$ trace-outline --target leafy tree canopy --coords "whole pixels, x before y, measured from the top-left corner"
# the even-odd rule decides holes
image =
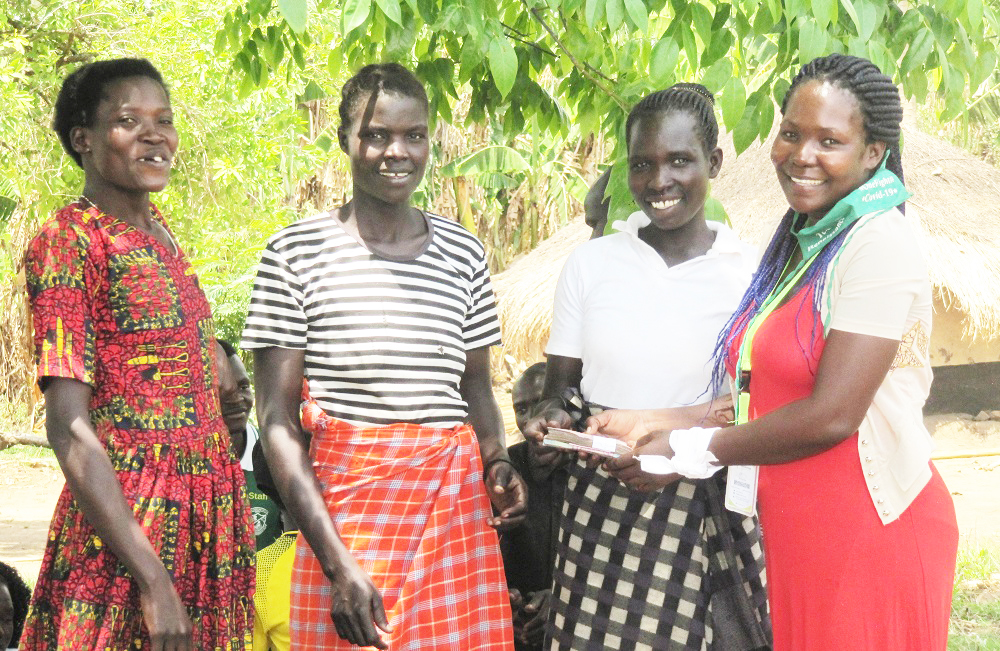
[[[245,97],[238,97],[229,60],[213,53],[214,32],[233,3],[215,6],[200,0],[5,0],[0,9],[0,280],[0,314],[8,291],[7,282],[19,268],[24,245],[43,220],[59,207],[79,196],[84,174],[63,151],[51,126],[53,103],[63,79],[79,64],[99,58],[138,56],[149,58],[161,71],[170,89],[181,145],[167,189],[155,197],[198,270],[200,281],[211,299],[221,335],[234,342],[241,331],[251,280],[265,238],[295,218],[294,197],[298,180],[307,179],[329,156],[324,150],[299,140],[307,118],[296,106],[294,93],[275,84]]]
[[[648,92],[681,80],[697,80],[717,94],[723,125],[732,132],[738,152],[770,133],[776,104],[785,93],[791,74],[810,59],[835,51],[867,57],[898,81],[905,95],[922,102],[930,92],[946,98],[941,119],[948,120],[964,112],[968,95],[995,73],[998,9],[996,0],[508,0],[280,0],[247,0],[226,15],[215,44],[217,52],[229,51],[243,77],[241,94],[267,85],[271,74],[315,75],[312,53],[325,52],[325,76],[336,80],[365,63],[393,59],[413,66],[429,91],[433,113],[449,121],[461,90],[470,93],[466,122],[493,123],[511,138],[529,129],[540,129],[555,138],[568,137],[573,124],[582,136],[603,132],[617,137],[617,155],[622,156],[621,133],[628,108]],[[611,184],[613,219],[631,210],[622,167],[617,165]]]

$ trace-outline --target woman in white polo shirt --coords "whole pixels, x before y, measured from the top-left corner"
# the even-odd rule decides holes
[[[570,255],[558,283],[548,346],[545,401],[525,431],[538,442],[548,426],[569,427],[580,420],[572,393],[581,394],[585,405],[638,409],[699,405],[692,423],[731,418],[731,403],[720,410],[707,405],[712,353],[718,333],[730,318],[750,280],[754,253],[725,225],[704,219],[710,179],[718,174],[722,161],[711,93],[698,84],[680,84],[647,96],[633,108],[626,123],[629,186],[640,210],[616,225],[620,232],[585,242]],[[549,631],[553,649],[753,649],[766,645],[768,632],[758,532],[755,520],[724,511],[722,503],[723,478],[669,484],[658,476],[634,473],[625,480],[575,458],[570,461],[557,550]],[[554,462],[553,453],[536,446],[535,453]]]

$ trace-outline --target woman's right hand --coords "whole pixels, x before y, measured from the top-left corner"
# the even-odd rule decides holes
[[[340,566],[334,576],[328,576],[332,586],[331,603],[331,617],[340,638],[361,647],[371,646],[380,649],[389,649],[388,644],[382,640],[376,627],[387,633],[392,632],[385,611],[381,595],[369,576],[358,564],[352,556],[341,556]]]
[[[646,412],[641,410],[633,410],[615,409],[604,411],[588,418],[585,433],[593,435],[598,435],[618,439],[633,444],[651,432],[651,424],[646,417]]]
[[[187,611],[168,575],[164,571],[164,578],[155,585],[140,591],[140,602],[143,620],[150,635],[152,651],[193,651],[193,640],[192,636],[193,626]]]

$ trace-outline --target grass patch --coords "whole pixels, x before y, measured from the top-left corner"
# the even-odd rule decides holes
[[[0,451],[0,459],[10,461],[26,461],[49,460],[56,461],[55,454],[50,448],[26,445],[15,445]]]
[[[965,542],[959,549],[948,649],[952,651],[1000,651],[1000,548],[979,548]]]

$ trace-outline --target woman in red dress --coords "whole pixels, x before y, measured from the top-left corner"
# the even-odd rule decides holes
[[[21,649],[150,649],[175,651],[248,648],[251,638],[254,542],[243,476],[221,417],[215,371],[215,338],[210,308],[190,264],[148,194],[164,189],[178,142],[167,92],[158,71],[146,60],[120,59],[87,64],[66,78],[56,104],[55,127],[67,151],[86,173],[83,195],[47,221],[28,248],[26,267],[34,324],[39,383],[46,396],[46,432],[67,481],[56,508],[21,645]]]
[[[890,79],[865,59],[835,54],[809,62],[793,81],[782,107],[783,118],[770,155],[790,207],[770,244],[740,308],[719,340],[717,378],[730,371],[738,397],[736,426],[715,430],[652,431],[671,427],[670,413],[603,413],[590,425],[610,434],[647,434],[630,458],[608,463],[699,477],[725,465],[760,465],[757,493],[764,542],[775,651],[946,649],[958,534],[951,496],[930,460],[931,442],[920,413],[930,385],[929,342],[932,291],[912,223],[905,216],[899,141],[902,112],[898,92]],[[752,509],[755,469],[741,471],[746,482],[729,497]]]

